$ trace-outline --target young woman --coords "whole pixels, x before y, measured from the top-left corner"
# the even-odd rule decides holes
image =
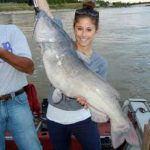
[[[66,96],[58,89],[54,89],[53,94],[49,94],[49,103],[47,113],[47,120],[48,130],[55,150],[69,150],[70,146],[70,141],[71,135],[74,135],[81,145],[84,150],[101,150],[100,136],[97,128],[97,124],[91,120],[91,115],[88,108],[85,108],[86,104],[86,99],[80,96],[76,99],[71,98]],[[76,52],[78,56],[84,63],[88,68],[95,72],[103,78],[106,79],[107,69],[107,62],[92,49],[92,43],[97,32],[99,24],[99,12],[94,10],[95,4],[91,1],[83,4],[83,9],[77,9],[75,13],[74,21],[73,26],[75,38],[75,46]],[[58,21],[58,23],[61,27],[61,21]]]

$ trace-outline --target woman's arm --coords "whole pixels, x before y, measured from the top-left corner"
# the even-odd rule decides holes
[[[50,9],[47,1],[45,0],[37,0],[37,2],[39,9],[45,11],[48,15],[49,17],[53,18],[53,16]]]

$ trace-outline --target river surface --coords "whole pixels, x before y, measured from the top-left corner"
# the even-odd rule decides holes
[[[95,50],[104,57],[106,58],[109,64],[108,79],[109,83],[119,91],[121,96],[121,102],[129,98],[144,98],[150,101],[150,7],[138,6],[136,7],[121,8],[117,8],[97,9],[100,13],[100,27],[93,45]],[[0,23],[13,23],[17,25],[22,29],[26,36],[28,40],[33,55],[33,59],[35,64],[35,70],[33,75],[28,77],[29,82],[34,83],[37,89],[39,98],[41,99],[46,98],[49,86],[50,85],[45,73],[42,61],[39,47],[32,37],[34,26],[34,12],[0,12]],[[72,23],[74,14],[74,10],[58,10],[53,12],[54,15],[62,19],[63,24],[64,28],[69,35],[73,38]]]

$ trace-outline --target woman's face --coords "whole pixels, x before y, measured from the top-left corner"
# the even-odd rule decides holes
[[[91,48],[92,42],[95,36],[96,32],[96,27],[95,25],[91,19],[92,18],[86,17],[81,17],[83,18],[78,18],[78,19],[75,25],[74,26],[74,32],[76,40],[76,44],[77,48]]]

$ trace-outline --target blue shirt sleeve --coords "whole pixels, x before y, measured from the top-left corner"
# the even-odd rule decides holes
[[[63,28],[63,26],[62,21],[58,18],[55,17],[53,20],[56,24],[62,28]]]
[[[106,60],[101,56],[97,53],[95,52],[93,52],[92,56],[90,58],[90,63],[88,63],[83,60],[83,61],[88,68],[92,71],[98,74],[102,79],[106,80],[107,76],[108,64]]]

